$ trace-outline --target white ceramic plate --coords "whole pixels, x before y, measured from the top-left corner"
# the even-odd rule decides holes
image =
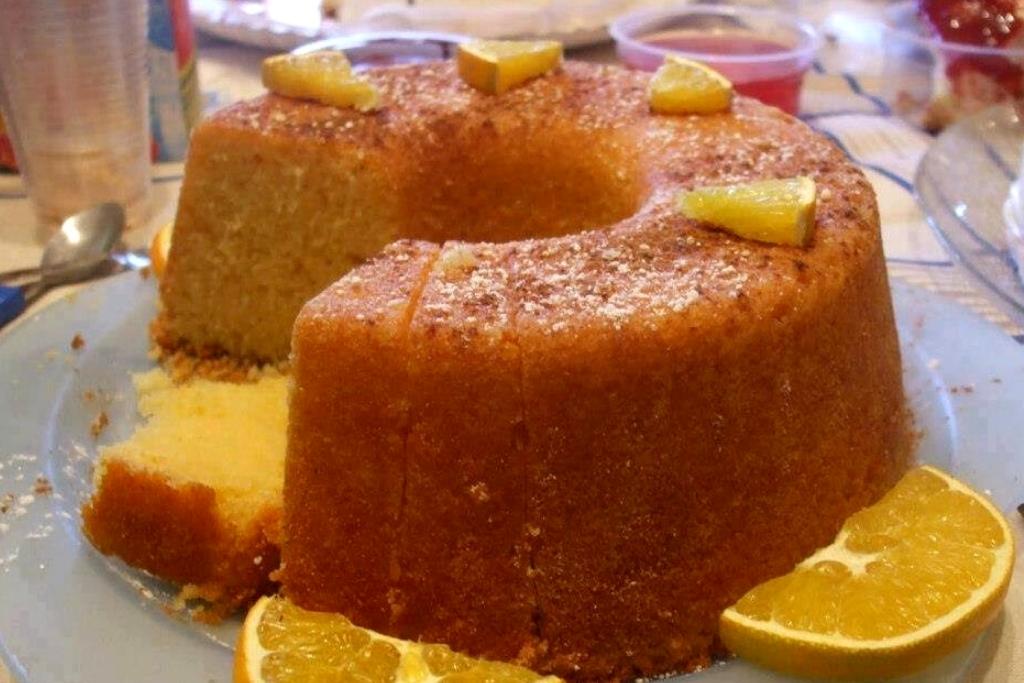
[[[918,201],[929,222],[954,257],[981,287],[989,291],[995,304],[1019,325],[1024,326],[1024,290],[1009,248],[1003,210],[1010,188],[1020,168],[1024,123],[1019,112],[1010,105],[998,105],[959,121],[945,130],[923,157],[917,168],[914,185]]]
[[[146,326],[155,309],[155,284],[131,273],[109,279],[58,302],[0,338],[0,494],[14,494],[0,518],[0,649],[15,679],[26,683],[191,682],[229,682],[232,642],[239,626],[236,619],[211,629],[166,614],[164,606],[170,588],[93,551],[80,534],[79,506],[90,491],[90,472],[97,445],[89,427],[101,409],[111,417],[99,443],[125,438],[137,422],[129,373],[148,368]],[[894,296],[903,344],[906,387],[923,434],[919,458],[946,468],[990,494],[1008,512],[1023,499],[1021,477],[1024,472],[1024,446],[1019,436],[1024,415],[1024,350],[1000,330],[949,301],[913,288],[895,287]],[[1011,681],[991,676],[993,652],[1013,646],[1016,600],[1012,595],[1009,622],[1005,616],[983,637],[915,681]],[[787,680],[734,660],[689,677],[700,683],[762,683]],[[52,494],[33,494],[35,476],[44,475],[53,485]],[[75,352],[69,345],[76,332],[85,341],[85,347]]]
[[[196,28],[211,35],[234,42],[268,50],[288,51],[311,41],[369,31],[420,30],[468,33],[494,38],[545,39],[561,41],[568,49],[607,42],[609,38],[604,20],[597,24],[547,27],[547,23],[538,21],[536,30],[507,32],[500,29],[502,22],[489,16],[487,23],[475,23],[465,13],[453,12],[435,17],[427,23],[417,23],[413,12],[382,16],[356,24],[344,23],[320,16],[319,2],[312,0],[268,2],[264,0],[190,0],[191,15]],[[518,12],[516,26],[520,26],[524,17]]]

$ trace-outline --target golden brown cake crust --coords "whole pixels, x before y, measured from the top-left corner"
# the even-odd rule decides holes
[[[881,495],[903,471],[911,445],[874,193],[864,177],[832,144],[789,116],[741,97],[729,114],[698,117],[650,115],[645,94],[647,75],[569,62],[564,70],[494,98],[471,91],[444,65],[373,71],[386,108],[371,116],[269,97],[222,112],[215,126],[285,140],[315,156],[354,147],[367,157],[389,154],[393,193],[388,214],[401,235],[447,242],[433,258],[399,261],[388,253],[355,270],[307,305],[295,323],[293,342],[295,385],[285,487],[284,591],[301,605],[345,612],[358,623],[405,637],[437,639],[474,654],[517,659],[540,670],[582,680],[622,679],[700,668],[717,652],[717,615],[749,587],[788,568],[833,535],[847,515]],[[807,249],[748,242],[678,216],[672,200],[683,188],[798,175],[813,176],[818,188],[816,235]],[[378,316],[391,291],[403,316]],[[374,296],[351,298],[352,286],[374,281]],[[359,553],[348,563],[338,557],[340,548]],[[578,177],[584,193],[565,187]]]
[[[118,556],[130,565],[147,571],[158,577],[186,586],[182,594],[208,601],[209,607],[201,612],[206,619],[220,619],[272,588],[269,573],[279,566],[280,511],[269,509],[248,528],[238,529],[229,526],[217,511],[214,489],[193,482],[177,486],[160,475],[140,470],[115,459],[106,461],[98,490],[82,509],[83,531],[92,544],[102,553]]]
[[[427,640],[473,642],[496,658],[511,660],[535,640],[536,596],[529,575],[530,551],[523,531],[527,523],[527,498],[522,444],[514,437],[524,432],[521,386],[521,358],[511,323],[514,300],[508,286],[507,260],[512,245],[446,243],[431,268],[407,331],[409,427],[405,443],[404,503],[398,531],[396,564],[401,573],[393,586],[402,610],[393,615],[389,628],[402,636]],[[483,584],[501,587],[481,592]]]
[[[400,357],[404,340],[400,333],[411,316],[427,270],[437,254],[437,245],[398,241],[359,271],[330,287],[329,293],[310,302],[296,328],[307,342],[304,353],[295,359],[294,375],[319,377],[317,386],[294,384],[289,422],[289,449],[295,455],[286,461],[285,496],[296,502],[285,509],[285,522],[295,549],[284,572],[303,579],[292,588],[307,608],[324,609],[340,604],[356,623],[384,631],[390,623],[395,597],[390,588],[399,518],[403,500],[402,479],[405,467],[404,444],[408,428],[406,390],[409,375],[404,364],[392,362]]]

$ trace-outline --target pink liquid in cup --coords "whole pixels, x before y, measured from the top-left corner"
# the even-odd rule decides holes
[[[721,73],[732,82],[737,92],[756,99],[795,115],[798,111],[803,79],[820,42],[814,30],[799,19],[776,12],[695,6],[675,10],[643,11],[624,17],[613,23],[610,30],[616,41],[619,55],[626,65],[640,70],[655,71],[670,53],[701,62]]]
[[[776,67],[766,68],[763,64],[742,62],[734,63],[719,63],[711,62],[710,65],[732,81],[736,90],[740,93],[781,109],[791,114],[796,114],[799,107],[799,100],[805,69],[790,71]],[[790,48],[779,43],[744,33],[701,35],[686,31],[675,31],[652,35],[643,40],[646,44],[674,51],[704,55],[769,55],[787,52]]]

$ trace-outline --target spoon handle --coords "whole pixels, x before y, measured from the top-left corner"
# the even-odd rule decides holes
[[[38,277],[42,270],[37,266],[6,271],[0,274],[0,283],[8,283],[15,280],[21,280],[30,277]]]
[[[13,287],[0,285],[0,327],[5,325],[23,312],[27,305],[25,299],[24,293],[21,287]]]

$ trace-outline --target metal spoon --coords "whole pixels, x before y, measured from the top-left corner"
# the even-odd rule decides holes
[[[84,280],[100,270],[120,240],[125,226],[125,212],[119,204],[103,203],[71,216],[63,222],[60,229],[46,244],[38,271],[39,279],[26,285],[14,287],[0,285],[0,327],[13,319],[51,288]],[[17,277],[31,274],[31,268],[0,275],[0,281],[7,277]]]

